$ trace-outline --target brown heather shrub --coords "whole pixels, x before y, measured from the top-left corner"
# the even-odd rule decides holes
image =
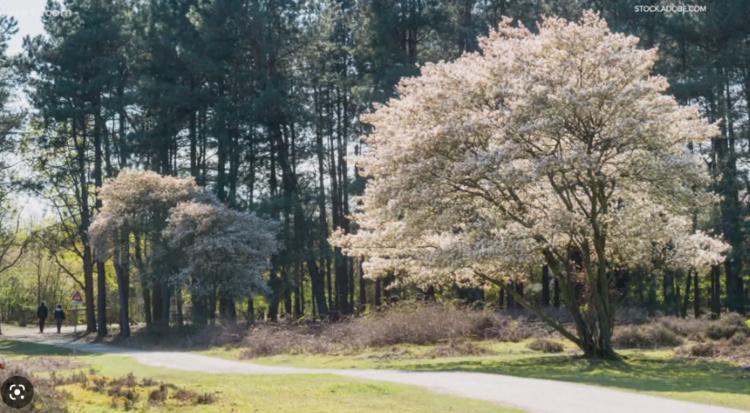
[[[204,393],[200,394],[193,400],[194,404],[199,405],[208,405],[213,404],[217,401],[217,397],[215,393]]]
[[[126,411],[139,409],[143,411],[147,410],[147,405],[167,405],[171,399],[181,403],[195,406],[216,403],[217,395],[213,393],[207,393],[203,394],[180,388],[173,384],[146,379],[138,381],[134,375],[129,374],[119,378],[95,377],[91,378],[92,385],[83,387],[95,392],[108,395],[111,399],[110,405],[114,411],[121,406]],[[147,399],[141,402],[141,394],[148,395]]]
[[[125,377],[114,379],[110,382],[111,387],[112,386],[125,387],[129,388],[133,388],[138,386],[138,382],[135,376],[134,376],[132,372],[125,376]]]
[[[748,343],[748,334],[743,331],[742,331],[734,333],[731,338],[728,340],[728,344],[734,347],[739,347],[744,345]]]
[[[517,342],[533,336],[543,337],[549,335],[549,331],[538,322],[532,322],[525,319],[515,319],[489,311],[474,310],[435,303],[402,303],[367,316],[347,319],[336,323],[321,323],[276,325],[262,324],[253,329],[244,342],[243,358],[251,358],[282,354],[295,354],[346,353],[374,347],[384,347],[401,344],[411,344],[424,345],[472,339],[487,339]]]
[[[163,404],[167,400],[168,394],[168,390],[167,385],[161,384],[158,389],[153,390],[149,394],[148,400],[150,404]]]
[[[254,328],[245,341],[245,349],[242,357],[251,358],[269,356],[277,354],[297,354],[308,353],[317,354],[333,352],[335,346],[328,337],[321,336],[315,327],[300,325],[302,326],[265,325]]]
[[[660,324],[664,327],[670,330],[679,336],[696,341],[703,341],[704,333],[712,321],[708,319],[682,318],[669,316],[667,317],[660,317],[653,322]]]
[[[32,381],[34,388],[34,399],[36,401],[22,410],[26,411],[40,413],[68,413],[69,411],[66,405],[66,401],[68,394],[55,388],[55,384],[51,378],[46,378],[40,377],[34,374],[36,372],[47,372],[43,370],[33,370],[26,367],[26,360],[21,361],[9,361],[5,369],[0,370],[0,384],[11,377],[16,375],[25,377]],[[5,412],[4,407],[0,407],[0,411]],[[23,367],[17,366],[17,363]],[[7,411],[13,410],[9,408]]]
[[[530,338],[543,339],[560,339],[559,335],[540,321],[516,313],[516,318],[492,311],[478,310],[446,304],[410,302],[397,304],[366,316],[346,319],[333,323],[258,324],[243,341],[245,359],[282,354],[347,354],[370,348],[379,348],[404,344],[442,344],[430,354],[435,357],[474,354],[477,350],[461,343],[483,339],[507,342],[519,342]],[[728,313],[718,320],[673,317],[668,316],[645,319],[645,311],[638,309],[618,312],[618,322],[613,338],[615,348],[652,348],[677,347],[686,342],[714,341],[714,356],[750,361],[750,329],[742,316]],[[396,351],[377,358],[405,358],[411,354]],[[687,346],[681,352],[687,356],[691,356]],[[551,314],[556,318],[566,320],[562,314]],[[543,351],[544,344],[533,344],[538,347]],[[749,352],[740,351],[747,346]]]
[[[94,378],[92,385],[90,388],[93,391],[101,393],[106,392],[107,382],[106,378],[100,377],[98,378]]]
[[[62,375],[58,376],[55,372],[50,373],[50,379],[54,386],[58,386],[74,384],[80,384],[84,386],[88,383],[88,376],[80,370],[74,373],[69,375]]]
[[[735,313],[731,313],[723,316],[718,320],[708,325],[708,326],[705,332],[706,336],[714,340],[729,339],[738,333],[743,334],[746,336],[750,333],[750,329],[747,325],[745,319],[740,315]]]
[[[705,342],[703,343],[697,343],[690,346],[688,348],[689,355],[693,357],[712,357],[718,354],[718,350],[715,344],[711,342]]]
[[[175,387],[175,391],[171,397],[172,399],[177,400],[184,403],[189,403],[193,405],[207,405],[215,403],[218,399],[217,394],[215,393],[197,393],[192,391],[176,388]]]
[[[744,366],[750,366],[750,343],[746,342],[742,344],[733,343],[734,335],[733,339],[725,340],[707,341],[681,347],[677,351],[677,355],[683,357],[713,357],[728,360]]]
[[[556,341],[540,338],[542,339],[536,339],[532,341],[527,344],[527,348],[536,351],[547,353],[560,353],[564,351],[564,346],[560,343]]]
[[[353,319],[345,323],[335,324],[329,333],[333,333],[337,342],[354,339],[359,341],[357,345],[363,347],[380,347],[405,343],[422,345],[431,344],[453,339],[484,338],[485,331],[498,323],[498,317],[488,312],[459,309],[448,305],[434,304],[404,304],[371,316]]]
[[[615,347],[620,348],[646,348],[673,347],[681,344],[682,340],[675,332],[659,323],[644,325],[629,325],[616,327],[612,340]]]

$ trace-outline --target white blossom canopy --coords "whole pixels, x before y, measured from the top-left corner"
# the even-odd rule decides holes
[[[689,142],[701,142],[717,134],[717,127],[705,121],[695,107],[681,105],[666,93],[667,79],[652,74],[658,50],[637,48],[638,38],[611,32],[599,15],[588,11],[578,23],[550,17],[542,22],[536,34],[506,19],[481,42],[481,50],[448,63],[425,64],[421,76],[400,81],[398,95],[364,119],[374,127],[367,139],[368,150],[357,162],[370,181],[354,215],[360,229],[355,235],[335,234],[331,240],[352,255],[367,257],[366,270],[371,277],[395,271],[411,281],[432,284],[448,281],[476,282],[476,271],[501,279],[523,277],[551,256],[563,259],[571,246],[589,251],[592,260],[618,266],[634,266],[650,258],[654,243],[672,243],[679,247],[679,261],[694,267],[720,262],[727,245],[703,233],[694,233],[692,216],[715,200],[705,189],[710,179],[702,161],[686,149]]]
[[[219,287],[227,295],[236,298],[240,298],[254,292],[267,292],[267,287],[263,275],[270,265],[270,256],[276,252],[278,244],[276,238],[278,227],[276,222],[261,218],[251,213],[236,211],[217,203],[184,202],[173,208],[170,214],[169,223],[164,233],[171,246],[179,250],[185,261],[179,274],[181,281],[190,279],[191,294],[207,296],[216,292],[212,289]]]

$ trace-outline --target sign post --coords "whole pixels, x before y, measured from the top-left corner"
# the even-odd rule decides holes
[[[83,304],[83,300],[82,296],[79,291],[75,291],[73,295],[71,300],[73,305],[73,314],[74,330],[74,334],[77,333],[77,323],[79,306]]]

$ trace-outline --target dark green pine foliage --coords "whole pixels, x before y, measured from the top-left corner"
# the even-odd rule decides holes
[[[615,30],[639,36],[644,47],[660,46],[662,57],[657,70],[670,80],[670,91],[683,103],[698,104],[710,119],[721,122],[721,135],[706,146],[690,148],[705,155],[721,200],[710,222],[696,218],[696,228],[720,233],[734,247],[727,262],[705,274],[638,269],[618,270],[618,288],[625,303],[684,315],[690,302],[698,314],[708,303],[717,315],[723,308],[743,312],[746,300],[747,195],[750,185],[746,170],[750,89],[749,29],[742,18],[750,14],[746,0],[708,1],[707,12],[676,15],[634,12],[639,0],[562,2],[546,0],[436,0],[66,0],[49,4],[50,10],[71,10],[72,18],[45,17],[45,36],[27,41],[24,61],[29,73],[28,85],[37,117],[25,145],[45,196],[56,201],[65,248],[81,258],[89,329],[97,330],[94,294],[98,290],[99,330],[103,335],[106,304],[105,268],[88,245],[86,228],[100,206],[95,189],[123,168],[146,168],[166,175],[191,176],[230,208],[253,211],[279,220],[282,249],[272,258],[268,294],[239,303],[220,288],[207,300],[193,300],[189,293],[190,277],[182,284],[173,282],[179,267],[158,235],[122,241],[125,266],[116,266],[120,325],[127,326],[128,310],[149,325],[162,328],[185,322],[233,322],[243,314],[251,321],[262,308],[268,318],[333,317],[362,311],[385,300],[412,296],[413,290],[385,288],[384,282],[365,279],[360,257],[348,257],[326,241],[333,231],[357,231],[348,218],[366,183],[350,157],[366,148],[359,138],[368,131],[359,116],[393,96],[399,78],[418,75],[421,63],[450,59],[478,50],[477,36],[483,35],[505,15],[522,22],[533,31],[541,16],[556,15],[575,20],[587,7],[600,11]],[[547,305],[559,302],[554,277],[539,267],[533,276],[545,284],[537,301]],[[414,297],[457,296],[466,300],[486,300],[481,290],[432,289],[414,293]],[[132,283],[129,265],[159,261],[153,271],[138,271]],[[3,111],[0,143],[7,140],[9,125],[18,123]],[[499,293],[535,294],[535,289],[513,284]],[[0,28],[10,33],[8,20],[0,20]],[[506,307],[515,301],[497,297]]]
[[[46,35],[25,41],[26,63],[32,88],[31,99],[40,116],[42,131],[34,140],[45,155],[31,158],[47,186],[46,194],[52,199],[62,216],[75,224],[75,234],[69,240],[69,247],[79,255],[83,264],[87,330],[92,332],[97,330],[94,302],[94,270],[98,276],[98,301],[100,334],[106,334],[106,275],[104,263],[96,260],[88,238],[87,229],[101,202],[96,197],[96,189],[102,185],[105,164],[112,164],[105,156],[112,153],[104,148],[110,143],[105,124],[108,114],[106,110],[107,100],[111,97],[117,68],[121,65],[119,52],[122,42],[118,19],[124,11],[124,3],[93,0],[68,0],[63,3],[49,2],[46,10],[68,10],[71,16],[65,19],[48,13],[43,19]]]

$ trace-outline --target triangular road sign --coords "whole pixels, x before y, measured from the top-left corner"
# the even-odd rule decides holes
[[[75,291],[72,297],[72,302],[76,304],[79,304],[83,303],[83,299],[82,296],[79,291]]]

